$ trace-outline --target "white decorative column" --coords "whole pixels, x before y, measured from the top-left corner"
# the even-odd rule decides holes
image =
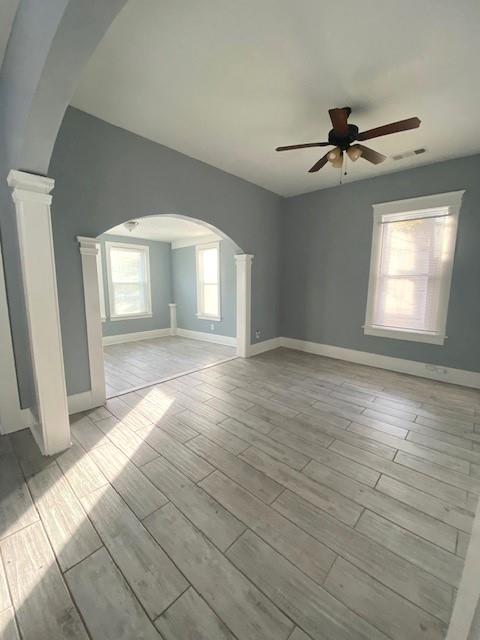
[[[235,254],[236,270],[236,316],[237,338],[237,355],[244,358],[249,356],[251,337],[251,269],[252,261],[254,256],[247,254]]]
[[[170,317],[170,335],[175,336],[177,333],[177,315],[176,304],[174,303],[169,303]]]
[[[55,180],[23,172],[11,170],[7,179],[9,186],[13,188],[12,196],[15,204],[22,272],[36,396],[38,423],[32,430],[44,455],[51,455],[68,448],[71,444],[58,302],[50,207],[52,199],[51,193]]]
[[[2,252],[0,247],[0,370],[1,374],[0,393],[0,435],[30,427],[36,422],[30,409],[21,409],[17,383],[17,378],[11,333],[3,268]]]
[[[106,397],[104,363],[102,336],[102,327],[98,281],[97,256],[99,249],[99,242],[94,238],[77,236],[81,254],[85,311],[91,387],[91,398],[89,404],[93,407],[104,404]]]

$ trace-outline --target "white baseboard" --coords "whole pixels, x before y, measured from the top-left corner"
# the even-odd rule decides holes
[[[106,398],[101,398],[95,397],[91,390],[81,393],[69,395],[67,398],[69,415],[70,415],[95,408],[104,404]]]
[[[282,347],[355,363],[374,367],[462,386],[480,389],[480,372],[467,371],[444,366],[398,358],[318,343],[283,337],[279,337],[251,345],[249,351],[251,357],[275,348]]]
[[[314,354],[361,364],[430,379],[473,388],[480,388],[480,373],[441,366],[366,352],[318,343],[284,337],[280,339],[281,346]]]
[[[210,342],[227,346],[231,346],[236,347],[237,343],[236,338],[222,335],[218,334],[189,330],[180,328],[176,328],[176,335],[182,337]]]
[[[182,337],[235,347],[236,345],[236,338],[217,334],[196,331],[178,328],[174,332],[170,327],[161,329],[139,332],[129,333],[103,337],[102,342],[104,346],[135,341],[145,340],[174,335]]]
[[[36,419],[31,409],[19,409],[13,416],[9,416],[10,419],[4,423],[0,423],[0,435],[5,435],[29,428],[33,428],[36,423]]]
[[[129,342],[152,339],[171,335],[171,329],[169,327],[160,329],[114,335],[110,336],[105,336],[101,339],[104,346]]]
[[[254,356],[273,349],[283,346],[282,342],[283,338],[277,337],[260,342],[251,344],[248,350],[248,356]]]
[[[95,408],[104,404],[106,398],[100,399],[95,397],[91,391],[87,391],[81,393],[69,395],[67,399],[69,415],[75,414]],[[42,440],[38,433],[39,427],[31,410],[29,409],[23,409],[20,414],[21,418],[13,424],[9,424],[9,428],[5,428],[0,434],[14,433],[14,432],[30,428],[41,449],[41,444]]]

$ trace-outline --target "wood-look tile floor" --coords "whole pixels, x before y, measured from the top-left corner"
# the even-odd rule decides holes
[[[233,347],[174,336],[109,345],[104,347],[105,376],[107,397],[112,397],[129,390],[152,384],[164,379],[224,361],[229,358],[235,357],[237,350]]]
[[[0,438],[0,551],[0,637],[30,640],[82,639],[107,640],[157,639],[172,640],[439,640],[445,636],[480,491],[480,394],[476,391],[286,350],[277,350],[249,360],[237,359],[200,372],[109,400],[103,408],[72,418],[73,448],[54,458],[41,458],[27,431]]]

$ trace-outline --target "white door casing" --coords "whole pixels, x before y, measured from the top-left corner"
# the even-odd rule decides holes
[[[99,294],[97,262],[97,255],[99,251],[99,244],[96,239],[82,236],[77,236],[81,254],[85,310],[91,389],[90,406],[99,406],[103,404],[106,398],[104,364],[102,341],[102,325]]]
[[[250,356],[251,332],[251,274],[253,255],[249,254],[235,254],[236,270],[236,322],[237,344],[237,355],[244,358]]]

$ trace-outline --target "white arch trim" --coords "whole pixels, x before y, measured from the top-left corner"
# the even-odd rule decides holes
[[[216,236],[229,241],[234,247],[237,252],[243,254],[244,250],[237,244],[233,238],[214,225],[200,218],[196,218],[190,215],[171,213],[153,213],[151,214],[137,216],[133,216],[129,219],[138,221],[147,220],[151,218],[174,218],[188,221],[196,224],[205,229],[205,238],[208,240],[210,236]],[[105,234],[116,233],[110,228],[101,232],[101,235]],[[113,228],[113,229],[122,224],[121,222]],[[177,241],[181,247],[182,241]]]

